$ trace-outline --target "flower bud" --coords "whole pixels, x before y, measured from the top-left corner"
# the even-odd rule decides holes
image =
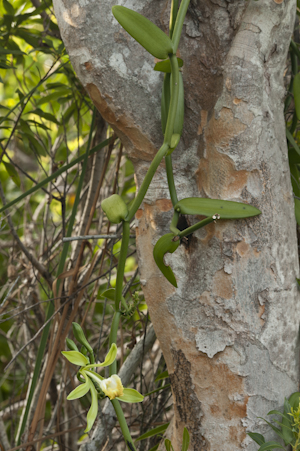
[[[108,220],[112,223],[119,223],[126,218],[127,214],[128,214],[128,210],[127,206],[124,201],[119,195],[115,194],[113,194],[113,195],[107,198],[102,201],[101,206],[103,210],[106,214],[108,218]]]

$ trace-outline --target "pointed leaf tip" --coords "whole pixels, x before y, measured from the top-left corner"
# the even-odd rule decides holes
[[[174,233],[168,233],[160,238],[157,242],[154,247],[153,252],[154,259],[158,267],[170,283],[177,289],[177,284],[176,279],[172,270],[170,266],[166,266],[164,262],[164,257],[167,252],[172,253],[177,249],[180,243],[180,240],[176,241],[173,241],[174,237]]]
[[[173,53],[173,44],[170,38],[158,27],[144,16],[130,9],[123,6],[116,5],[112,7],[112,12],[115,18],[126,31],[141,45],[151,54],[155,57],[161,59],[166,59],[168,55]]]

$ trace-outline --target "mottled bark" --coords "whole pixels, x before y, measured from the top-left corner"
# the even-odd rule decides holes
[[[175,178],[179,198],[201,196],[248,202],[262,210],[262,216],[238,221],[218,221],[195,233],[186,246],[182,245],[167,261],[171,263],[178,281],[178,289],[173,288],[162,276],[155,264],[152,255],[153,246],[159,237],[168,231],[172,210],[163,163],[152,182],[143,205],[137,214],[137,238],[143,288],[155,330],[165,356],[171,380],[175,407],[175,416],[172,439],[175,451],[180,450],[183,427],[187,426],[191,434],[190,450],[230,451],[245,449],[249,451],[257,448],[246,435],[246,430],[258,430],[258,417],[283,404],[284,397],[298,389],[298,348],[299,300],[295,280],[298,273],[298,263],[294,212],[289,173],[283,114],[283,72],[294,20],[295,0],[228,1],[224,0],[191,0],[178,53],[185,61],[183,72],[186,96],[183,141],[173,154]],[[120,136],[135,166],[138,184],[142,181],[151,160],[162,142],[160,126],[160,98],[162,75],[152,70],[155,61],[120,27],[111,14],[111,6],[117,2],[144,14],[167,32],[170,2],[145,0],[107,0],[98,4],[91,0],[54,0],[56,13],[62,35],[76,71],[98,109]]]

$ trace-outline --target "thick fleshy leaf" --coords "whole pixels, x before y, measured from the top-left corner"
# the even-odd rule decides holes
[[[115,343],[113,343],[108,353],[105,358],[104,362],[99,364],[91,364],[86,366],[87,370],[89,368],[102,367],[106,367],[111,365],[114,361],[116,357],[117,353],[117,347]]]
[[[216,214],[220,215],[221,219],[238,219],[250,217],[255,216],[261,214],[261,211],[254,207],[250,205],[238,202],[221,200],[216,199],[200,198],[192,197],[183,199],[176,204],[174,208],[177,211],[182,214],[202,215],[207,216],[212,216]]]
[[[155,64],[154,69],[156,71],[158,71],[166,73],[171,73],[171,66],[170,59],[165,59],[167,60],[161,61]],[[181,58],[177,58],[178,62],[178,66],[181,67],[183,66],[183,61]]]
[[[72,363],[76,365],[83,366],[89,364],[89,359],[81,353],[77,351],[62,351],[62,354]]]
[[[172,253],[177,249],[181,240],[173,241],[174,237],[174,233],[168,233],[160,238],[157,242],[154,247],[153,253],[154,259],[158,267],[167,279],[173,286],[177,288],[177,284],[176,279],[172,270],[170,267],[165,265],[164,260],[164,256],[167,252]]]
[[[87,417],[87,426],[84,432],[86,432],[86,433],[90,431],[96,419],[98,412],[98,401],[97,392],[94,386],[91,381],[90,382],[88,378],[87,379],[89,382],[90,386],[91,396],[92,399],[91,406],[88,412]]]
[[[247,435],[249,435],[257,444],[261,446],[262,445],[265,443],[265,439],[264,436],[258,433],[256,433],[248,432]]]
[[[148,19],[136,12],[123,6],[113,6],[112,9],[113,14],[116,19],[125,30],[140,44],[151,54],[155,57],[160,59],[164,59],[168,57],[168,55],[173,53],[173,44],[169,37],[164,32]]]
[[[82,384],[81,384],[72,391],[67,397],[68,400],[72,400],[80,398],[84,396],[90,389],[90,382],[87,377],[86,380],[86,382]]]
[[[120,401],[128,403],[133,403],[142,402],[144,398],[144,396],[134,389],[126,388],[123,389],[123,395],[120,397],[115,398],[118,399]]]

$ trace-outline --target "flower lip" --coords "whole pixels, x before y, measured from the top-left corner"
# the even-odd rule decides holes
[[[114,374],[110,377],[99,382],[101,389],[107,397],[108,396],[111,400],[117,397],[121,397],[123,394],[123,386],[121,380],[119,376]]]

